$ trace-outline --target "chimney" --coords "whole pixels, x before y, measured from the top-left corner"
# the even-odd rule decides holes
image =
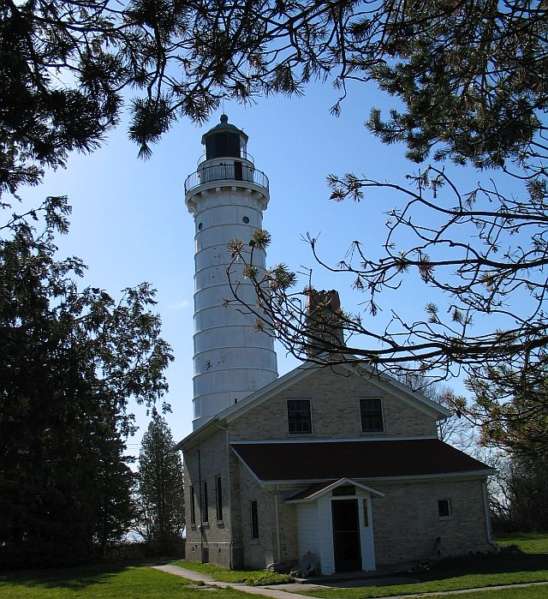
[[[345,345],[344,340],[342,321],[342,313],[339,295],[336,290],[326,290],[318,291],[311,289],[307,291],[308,297],[308,305],[306,323],[306,333],[307,337],[306,348],[307,355],[311,357],[318,355],[327,350],[341,347]]]

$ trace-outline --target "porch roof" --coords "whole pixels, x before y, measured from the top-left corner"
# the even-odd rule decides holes
[[[452,474],[481,473],[486,475],[492,470],[485,464],[437,439],[415,439],[413,440],[380,440],[346,441],[236,443],[231,446],[240,458],[253,472],[258,479],[265,482],[276,481],[335,481],[343,478],[360,479],[394,477],[404,477]]]
[[[297,503],[308,502],[316,499],[341,486],[353,486],[372,495],[379,497],[384,497],[384,493],[378,491],[362,484],[354,480],[346,478],[342,478],[337,481],[331,481],[323,483],[314,484],[288,497],[286,497],[285,502],[290,503]]]

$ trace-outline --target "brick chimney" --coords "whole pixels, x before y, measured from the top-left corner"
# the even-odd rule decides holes
[[[345,346],[342,323],[342,313],[339,295],[336,290],[323,290],[319,291],[311,289],[307,292],[308,296],[308,303],[306,325],[306,330],[308,339],[306,349],[306,353],[311,357],[315,356],[330,348]]]

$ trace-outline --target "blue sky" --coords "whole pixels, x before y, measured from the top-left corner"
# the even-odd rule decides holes
[[[182,120],[153,148],[153,155],[147,162],[137,158],[137,147],[127,139],[127,122],[111,132],[101,149],[87,156],[73,154],[66,169],[48,173],[40,187],[21,190],[25,201],[36,206],[44,196],[67,194],[73,209],[70,234],[59,239],[60,255],[78,255],[90,266],[84,283],[104,288],[116,297],[122,288],[147,280],[158,290],[158,309],[163,321],[163,335],[174,349],[175,359],[168,372],[170,387],[168,399],[174,411],[167,418],[177,441],[191,431],[192,400],[193,222],[184,204],[183,181],[195,168],[202,149],[200,141],[203,132],[218,122],[220,110],[203,128]],[[368,202],[331,202],[325,179],[329,173],[342,174],[349,172],[405,183],[405,175],[419,168],[405,159],[403,145],[385,146],[363,126],[373,105],[387,109],[394,103],[369,86],[356,86],[344,104],[341,116],[337,118],[328,113],[338,94],[327,84],[310,85],[304,97],[290,99],[278,96],[261,99],[249,108],[227,103],[224,107],[231,122],[244,129],[250,137],[248,147],[257,165],[270,179],[271,200],[263,223],[273,236],[267,259],[269,264],[284,262],[294,269],[315,265],[309,249],[301,237],[308,232],[320,236],[320,252],[333,263],[341,259],[352,240],[362,240],[369,251],[378,255],[384,236],[385,211],[397,204],[394,194],[374,194]],[[423,297],[424,289],[411,281],[398,292],[383,296],[383,312],[377,317],[380,326],[391,308],[411,316],[420,314],[431,297]],[[339,288],[344,308],[356,311],[360,297],[350,288],[348,278],[332,276],[315,266],[314,279],[317,288]],[[278,366],[281,375],[297,364],[278,349]],[[456,171],[460,180],[471,181],[474,174],[462,169]],[[144,429],[148,421],[142,409],[137,409],[138,423]],[[142,430],[130,442],[130,451],[137,452]]]

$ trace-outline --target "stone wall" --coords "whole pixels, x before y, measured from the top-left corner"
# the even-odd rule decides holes
[[[199,445],[184,453],[185,483],[185,515],[187,524],[186,559],[193,561],[202,561],[203,549],[209,550],[209,561],[228,567],[232,567],[231,501],[226,432],[220,431],[214,433]],[[217,521],[216,504],[216,476],[221,476],[223,515],[222,521]],[[204,483],[207,482],[208,494],[208,523],[204,521],[200,499]],[[195,503],[196,521],[195,525],[191,525],[191,485],[195,490]]]
[[[370,480],[367,484],[385,494],[382,498],[373,498],[372,515],[375,556],[377,568],[394,564],[461,555],[471,552],[491,550],[488,541],[482,490],[483,479],[461,480],[438,480],[382,483]],[[245,465],[239,464],[239,509],[241,516],[241,567],[252,568],[263,568],[273,561],[297,561],[303,552],[298,545],[297,505],[284,503],[283,497],[292,494],[287,488],[279,490],[260,487]],[[251,538],[251,503],[254,499],[258,503],[259,525],[259,539]],[[438,499],[449,499],[451,503],[451,517],[440,520],[438,513]],[[278,495],[278,517],[276,520],[276,495]]]
[[[280,561],[298,561],[299,557],[298,539],[297,506],[293,504],[285,504],[283,500],[283,492],[278,494],[279,516],[280,538]]]
[[[373,497],[373,518],[375,551],[377,562],[377,567],[390,564],[466,554],[471,551],[489,551],[482,487],[483,479],[463,480],[446,480],[437,481],[401,483],[381,483],[370,481],[368,484],[386,495],[381,498]],[[446,519],[440,519],[438,513],[438,499],[450,499],[452,510],[451,516]]]
[[[296,561],[298,557],[297,524],[297,511],[295,505],[285,504],[283,498],[287,493],[287,489],[265,488],[260,486],[247,467],[238,461],[238,489],[239,507],[237,515],[239,519],[238,526],[234,526],[235,535],[234,540],[236,544],[236,530],[239,534],[238,545],[241,549],[241,567],[250,568],[264,568],[271,563],[281,561]],[[258,520],[259,538],[252,538],[251,515],[251,501],[257,501],[258,509]],[[234,503],[233,516],[236,515],[236,503]]]
[[[240,463],[240,488],[241,538],[243,553],[243,565],[248,568],[264,568],[270,563],[274,562],[276,553],[275,503],[273,494],[264,490],[256,481],[245,465]],[[251,501],[257,501],[258,513],[258,528],[259,534],[258,538],[252,538],[251,515]]]
[[[436,436],[436,416],[429,408],[416,407],[380,387],[377,379],[349,373],[348,369],[340,367],[323,367],[311,373],[303,380],[281,391],[275,396],[244,413],[234,421],[230,428],[230,440],[248,440],[296,438],[300,435],[288,434],[287,399],[311,399],[311,408],[312,433],[300,437],[350,437],[354,438],[362,436]],[[382,397],[384,425],[384,433],[363,433],[361,428],[360,399],[368,397]]]

